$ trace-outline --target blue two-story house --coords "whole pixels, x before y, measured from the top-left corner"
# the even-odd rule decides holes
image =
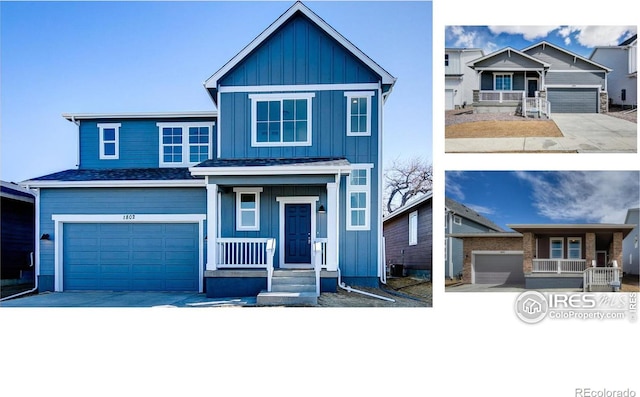
[[[317,291],[335,291],[338,283],[377,287],[379,277],[383,277],[381,155],[383,105],[397,80],[303,4],[297,2],[204,83],[217,109],[207,112],[104,114],[64,114],[65,118],[79,126],[79,167],[22,182],[37,192],[38,280],[40,291],[92,290],[205,291],[208,297],[257,295],[261,291],[270,291],[279,271],[286,269],[314,270]]]

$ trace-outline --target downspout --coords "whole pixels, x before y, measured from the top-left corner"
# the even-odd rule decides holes
[[[30,252],[30,259],[31,263],[30,267],[33,267],[35,262],[34,281],[34,288],[29,290],[25,291],[0,299],[0,302],[11,299],[38,291],[39,262],[39,246],[40,242],[39,238],[40,234],[39,214],[40,206],[40,201],[39,190],[35,189],[34,194],[35,192],[35,237],[34,235],[35,243],[34,248],[35,252]],[[25,187],[30,190],[28,186]]]
[[[341,274],[339,266],[338,269],[338,285],[340,288],[345,290],[349,292],[354,292],[358,293],[372,297],[384,300],[386,301],[395,302],[395,300],[390,298],[379,295],[374,294],[364,291],[355,289],[345,284],[341,280]]]
[[[77,156],[76,167],[78,167],[79,169],[80,163],[80,122],[76,120],[74,115],[71,116],[71,120],[78,128],[78,135],[77,152]]]

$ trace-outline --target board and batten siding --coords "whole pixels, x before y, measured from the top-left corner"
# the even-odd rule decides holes
[[[431,276],[432,270],[432,251],[433,247],[432,224],[432,201],[428,200],[417,207],[408,210],[403,214],[384,223],[385,251],[387,264],[402,264],[409,275],[413,272]],[[416,245],[409,245],[409,215],[415,211],[418,211],[418,232]]]
[[[525,57],[512,51],[506,51],[481,61],[474,64],[475,68],[485,68],[489,67],[494,69],[498,69],[502,68],[506,69],[529,68],[542,68],[542,65],[534,60]]]
[[[574,71],[581,70],[602,70],[602,69],[584,60],[559,50],[548,45],[544,46],[540,45],[525,51],[526,54],[546,63],[550,64],[549,70],[570,70]]]
[[[601,90],[605,88],[605,72],[548,72],[545,77],[547,86],[556,85],[588,85],[592,86],[596,85],[601,87]]]
[[[346,128],[346,119],[347,99],[344,95],[344,91],[315,91],[312,100],[312,119],[311,146],[251,147],[251,101],[248,93],[221,93],[221,114],[224,114],[221,126],[221,158],[278,158],[301,157],[334,157],[339,156],[346,157],[351,163],[371,163],[377,158],[378,148],[378,111],[379,99],[377,92],[371,99],[371,136],[347,136]]]
[[[267,40],[250,54],[221,79],[220,86],[286,85],[305,84],[378,83],[379,77],[370,68],[356,58],[334,39],[321,30],[305,16],[298,15],[275,31]]]
[[[40,241],[40,276],[53,276],[54,272],[54,242],[56,238],[54,231],[55,222],[51,219],[53,215],[64,214],[102,215],[107,214],[206,214],[206,189],[202,188],[88,188],[40,189],[41,206],[40,213],[40,234],[50,234],[51,241]],[[51,277],[51,288],[53,282]]]
[[[80,125],[80,137],[79,141],[80,151],[80,161],[79,168],[84,169],[143,168],[155,168],[159,166],[160,156],[159,152],[160,132],[157,123],[182,122],[186,123],[195,122],[215,123],[215,119],[209,118],[174,118],[170,119],[152,119],[119,120],[115,119],[93,120],[81,120]],[[99,131],[98,124],[103,123],[119,123],[119,159],[101,160],[99,156]],[[216,126],[214,125],[211,138],[212,153],[216,152]]]

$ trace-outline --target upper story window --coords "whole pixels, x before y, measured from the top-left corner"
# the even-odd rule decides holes
[[[347,100],[347,136],[371,136],[371,98],[375,93],[372,91],[367,91],[365,92],[345,92],[345,96]]]
[[[347,230],[369,230],[370,226],[370,193],[371,187],[370,172],[371,166],[362,164],[354,164],[351,172],[348,178],[347,189]]]
[[[313,93],[291,93],[287,94],[250,94],[251,104],[251,130],[252,146],[310,146],[312,141],[312,103]]]
[[[415,211],[409,214],[409,245],[417,245],[418,241],[418,211]]]
[[[234,188],[234,192],[236,193],[236,230],[241,231],[260,231],[260,193],[262,192],[262,188]]]
[[[449,54],[445,54],[445,67],[448,67],[449,65]]]
[[[119,131],[121,124],[119,123],[100,123],[97,125],[99,129],[99,157],[101,160],[106,159],[119,159]]]
[[[160,167],[177,167],[193,165],[208,159],[210,154],[210,144],[213,127],[213,123],[171,122],[167,123],[158,123],[160,138]]]
[[[501,74],[495,73],[494,76],[494,89],[498,91],[510,91],[513,89],[512,86],[512,74]]]

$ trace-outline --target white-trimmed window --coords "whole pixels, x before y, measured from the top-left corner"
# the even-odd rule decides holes
[[[569,237],[567,240],[567,259],[582,259],[582,238],[578,237]]]
[[[418,241],[418,211],[414,211],[409,214],[409,245],[417,245]]]
[[[563,259],[564,257],[564,239],[560,237],[553,237],[551,238],[550,239],[550,259]]]
[[[445,54],[445,65],[443,66],[448,67],[449,65],[449,54]]]
[[[361,92],[346,92],[344,93],[347,103],[347,130],[347,136],[371,136],[371,99],[376,93],[372,91],[363,91]]]
[[[119,159],[119,130],[122,124],[118,123],[99,123],[97,125],[99,129],[99,158],[102,160],[115,159]]]
[[[347,189],[347,230],[370,230],[370,188],[371,190],[370,171],[373,165],[354,164],[348,178]]]
[[[499,91],[511,91],[513,88],[512,79],[513,81],[513,73],[494,73],[494,90]]]
[[[189,122],[170,122],[166,123],[157,123],[159,130],[160,149],[159,158],[160,167],[177,167],[194,165],[206,160],[210,157],[210,143],[212,139],[213,123]]]
[[[251,104],[251,130],[252,146],[310,146],[312,142],[312,98],[316,95],[312,93],[289,93],[285,94],[250,94]]]
[[[456,225],[461,225],[462,223],[461,217],[459,216],[455,216],[454,214],[453,219],[453,223]]]
[[[260,193],[264,190],[261,188],[246,188],[234,188],[233,190],[236,194],[236,230],[241,231],[260,231]]]

